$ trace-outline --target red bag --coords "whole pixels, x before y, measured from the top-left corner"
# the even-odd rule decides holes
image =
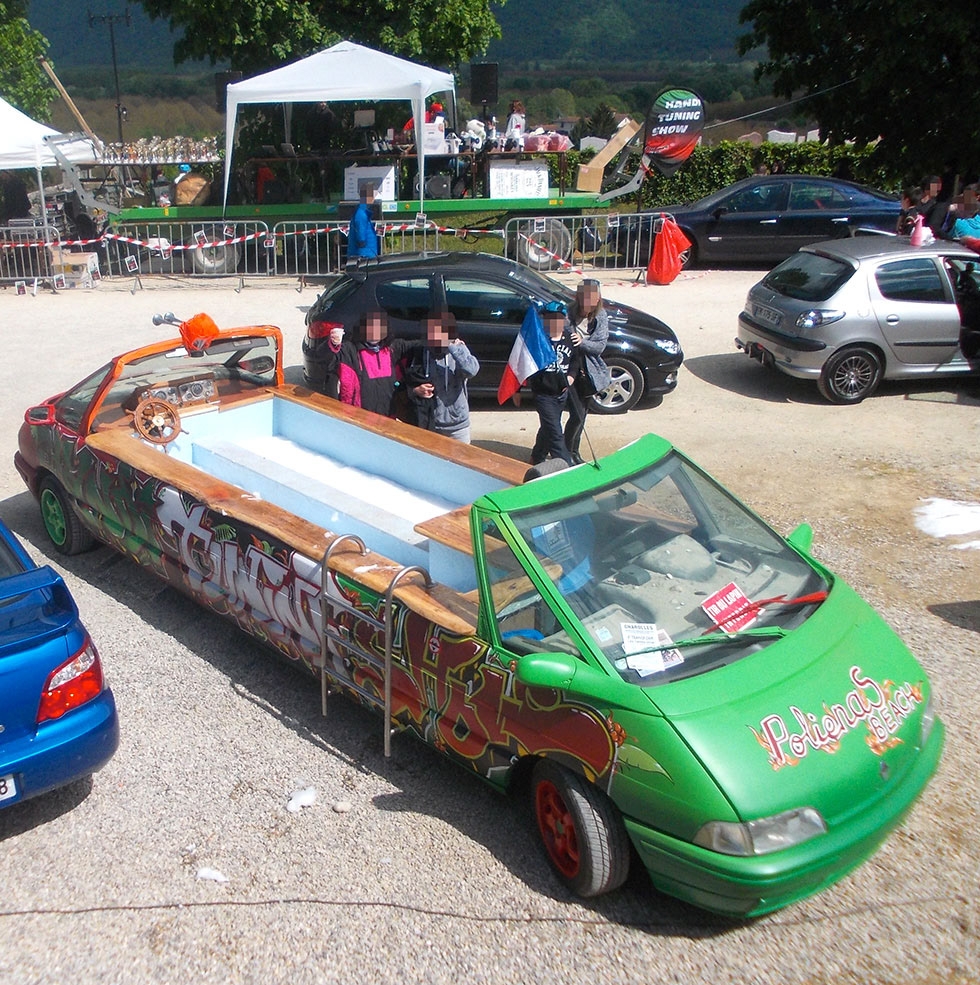
[[[651,259],[647,269],[646,282],[665,286],[675,280],[682,268],[681,254],[691,247],[691,243],[672,218],[661,213],[661,230],[656,234]]]

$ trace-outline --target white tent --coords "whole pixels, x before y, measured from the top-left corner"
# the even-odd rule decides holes
[[[39,191],[41,195],[41,215],[44,216],[44,199],[41,172],[43,168],[60,166],[59,161],[47,142],[47,138],[62,138],[59,132],[34,120],[0,98],[0,170],[32,169],[36,171]],[[96,162],[98,158],[91,142],[85,139],[78,139],[65,144],[59,143],[59,150],[68,160]]]
[[[451,92],[455,99],[455,83],[453,75],[344,40],[302,60],[227,87],[226,104],[226,138],[224,198],[227,202],[232,148],[235,134],[237,111],[240,104],[349,101],[401,100],[410,102],[415,125],[415,144],[418,155],[421,191],[424,186],[423,124],[426,98],[436,93]]]

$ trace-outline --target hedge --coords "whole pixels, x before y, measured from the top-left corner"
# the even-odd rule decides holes
[[[901,181],[876,161],[873,146],[842,145],[833,147],[815,142],[790,144],[764,143],[757,147],[742,141],[724,141],[711,146],[699,145],[688,160],[670,178],[653,171],[641,186],[640,209],[650,209],[696,200],[733,182],[752,175],[762,166],[770,170],[779,164],[785,172],[842,177],[896,194],[901,188]],[[593,152],[567,151],[566,156],[566,183],[573,188],[578,165],[591,159]],[[557,155],[549,155],[550,180],[553,186],[558,186],[560,163]],[[621,199],[623,206],[636,203],[636,194]],[[606,168],[607,177],[613,165]]]

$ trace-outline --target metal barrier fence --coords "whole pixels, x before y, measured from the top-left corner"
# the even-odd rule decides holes
[[[608,269],[646,268],[650,260],[654,239],[660,229],[663,213],[619,213],[611,212],[596,215],[523,217],[509,220],[504,229],[505,256],[533,268],[544,271],[590,267]]]
[[[119,223],[106,230],[98,247],[102,271],[109,276],[135,276],[142,273],[191,275],[199,277],[234,276],[269,276],[275,272],[275,242],[266,223],[252,220],[224,220],[219,221]]]
[[[335,275],[343,270],[347,259],[347,221],[278,223],[272,228],[258,220],[127,222],[110,226],[99,240],[61,240],[56,227],[23,224],[0,227],[0,281],[60,284],[59,273],[69,271],[84,277],[81,258],[88,257],[88,272],[103,276],[135,277],[142,273],[201,277],[236,276],[241,278],[292,275],[302,278]],[[383,254],[454,248],[449,240],[466,237],[470,232],[503,236],[505,256],[539,270],[591,268],[618,269],[647,267],[662,213],[605,213],[597,215],[524,217],[509,220],[502,231],[445,227],[433,221],[378,221]],[[89,251],[69,254],[68,247]]]
[[[0,227],[0,282],[23,284],[23,290],[34,290],[38,284],[46,282],[53,286],[55,279],[64,272],[59,269],[61,257],[60,235],[56,227],[48,225],[36,225],[32,222],[23,222]]]

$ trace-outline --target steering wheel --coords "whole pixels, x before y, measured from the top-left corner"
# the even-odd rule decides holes
[[[166,444],[175,439],[181,430],[178,410],[174,405],[165,400],[149,397],[141,400],[134,411],[134,425],[138,433],[148,441],[159,444]]]

